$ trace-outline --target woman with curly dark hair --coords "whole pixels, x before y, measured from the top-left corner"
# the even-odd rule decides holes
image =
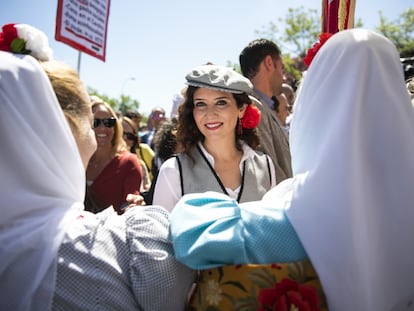
[[[253,105],[249,96],[252,92],[252,85],[249,80],[230,68],[208,64],[194,68],[186,77],[188,87],[184,101],[179,108],[179,112],[177,128],[177,143],[183,151],[175,157],[168,160],[161,166],[155,186],[153,204],[162,206],[171,211],[180,198],[185,194],[209,191],[221,192],[240,202],[260,199],[264,193],[276,184],[273,163],[269,157],[255,150],[259,146],[260,141],[255,129],[260,121],[260,111]]]
[[[177,129],[176,121],[170,120],[165,120],[158,131],[155,136],[153,141],[154,143],[154,147],[155,155],[152,161],[152,172],[153,176],[157,176],[160,168],[163,163],[178,152],[176,135]]]

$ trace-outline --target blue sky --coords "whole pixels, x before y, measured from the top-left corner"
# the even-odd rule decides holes
[[[140,111],[146,115],[154,106],[163,106],[169,115],[171,108],[173,95],[183,87],[186,73],[192,68],[209,61],[226,66],[227,61],[238,62],[238,55],[246,44],[257,37],[255,31],[260,30],[271,22],[276,23],[280,29],[284,27],[277,20],[286,16],[288,9],[303,6],[321,11],[321,0],[290,0],[286,1],[268,0],[217,0],[201,1],[179,0],[175,1],[161,0],[142,1],[132,0],[111,0],[107,40],[106,63],[86,54],[81,54],[80,75],[85,84],[111,97],[118,98],[122,93],[140,101]],[[78,62],[78,51],[54,39],[57,1],[2,0],[0,15],[1,25],[13,22],[30,24],[44,31],[48,36],[56,59],[66,62],[76,69]],[[356,19],[361,18],[365,28],[372,29],[379,24],[379,13],[380,9],[388,19],[393,21],[406,9],[414,6],[413,0],[356,0]]]

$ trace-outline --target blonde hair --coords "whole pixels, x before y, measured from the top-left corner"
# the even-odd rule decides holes
[[[84,86],[77,73],[77,72],[68,65],[59,61],[48,61],[40,63],[48,76],[61,107],[66,116],[77,124],[79,119],[90,108],[87,95]]]
[[[80,136],[87,136],[91,125],[90,122],[86,123],[84,116],[87,115],[88,117],[91,112],[90,100],[83,83],[74,69],[65,63],[53,60],[51,61],[40,62],[50,81],[59,103],[73,133]]]
[[[128,147],[123,139],[123,129],[122,124],[117,115],[110,105],[108,103],[96,96],[91,96],[92,106],[92,112],[94,113],[96,109],[98,106],[102,106],[116,121],[114,128],[114,134],[113,138],[111,142],[112,146],[112,151],[114,155],[117,155],[125,151],[128,151]]]

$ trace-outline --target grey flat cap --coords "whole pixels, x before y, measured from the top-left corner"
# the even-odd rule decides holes
[[[195,68],[189,73],[186,75],[187,85],[198,87],[208,88],[217,90],[239,94],[243,93],[252,94],[253,90],[253,86],[249,79],[246,78],[229,67],[220,66],[214,65],[204,65]]]

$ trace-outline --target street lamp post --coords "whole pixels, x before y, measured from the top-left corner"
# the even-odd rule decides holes
[[[125,95],[124,94],[124,90],[126,85],[128,81],[135,81],[135,77],[130,77],[126,79],[123,83],[121,91],[121,96]]]
[[[129,77],[123,82],[121,92],[121,102],[119,107],[117,108],[123,113],[126,108],[127,101],[130,99],[127,100],[125,95],[124,94],[124,90],[126,85],[128,81],[135,81],[135,77]]]

